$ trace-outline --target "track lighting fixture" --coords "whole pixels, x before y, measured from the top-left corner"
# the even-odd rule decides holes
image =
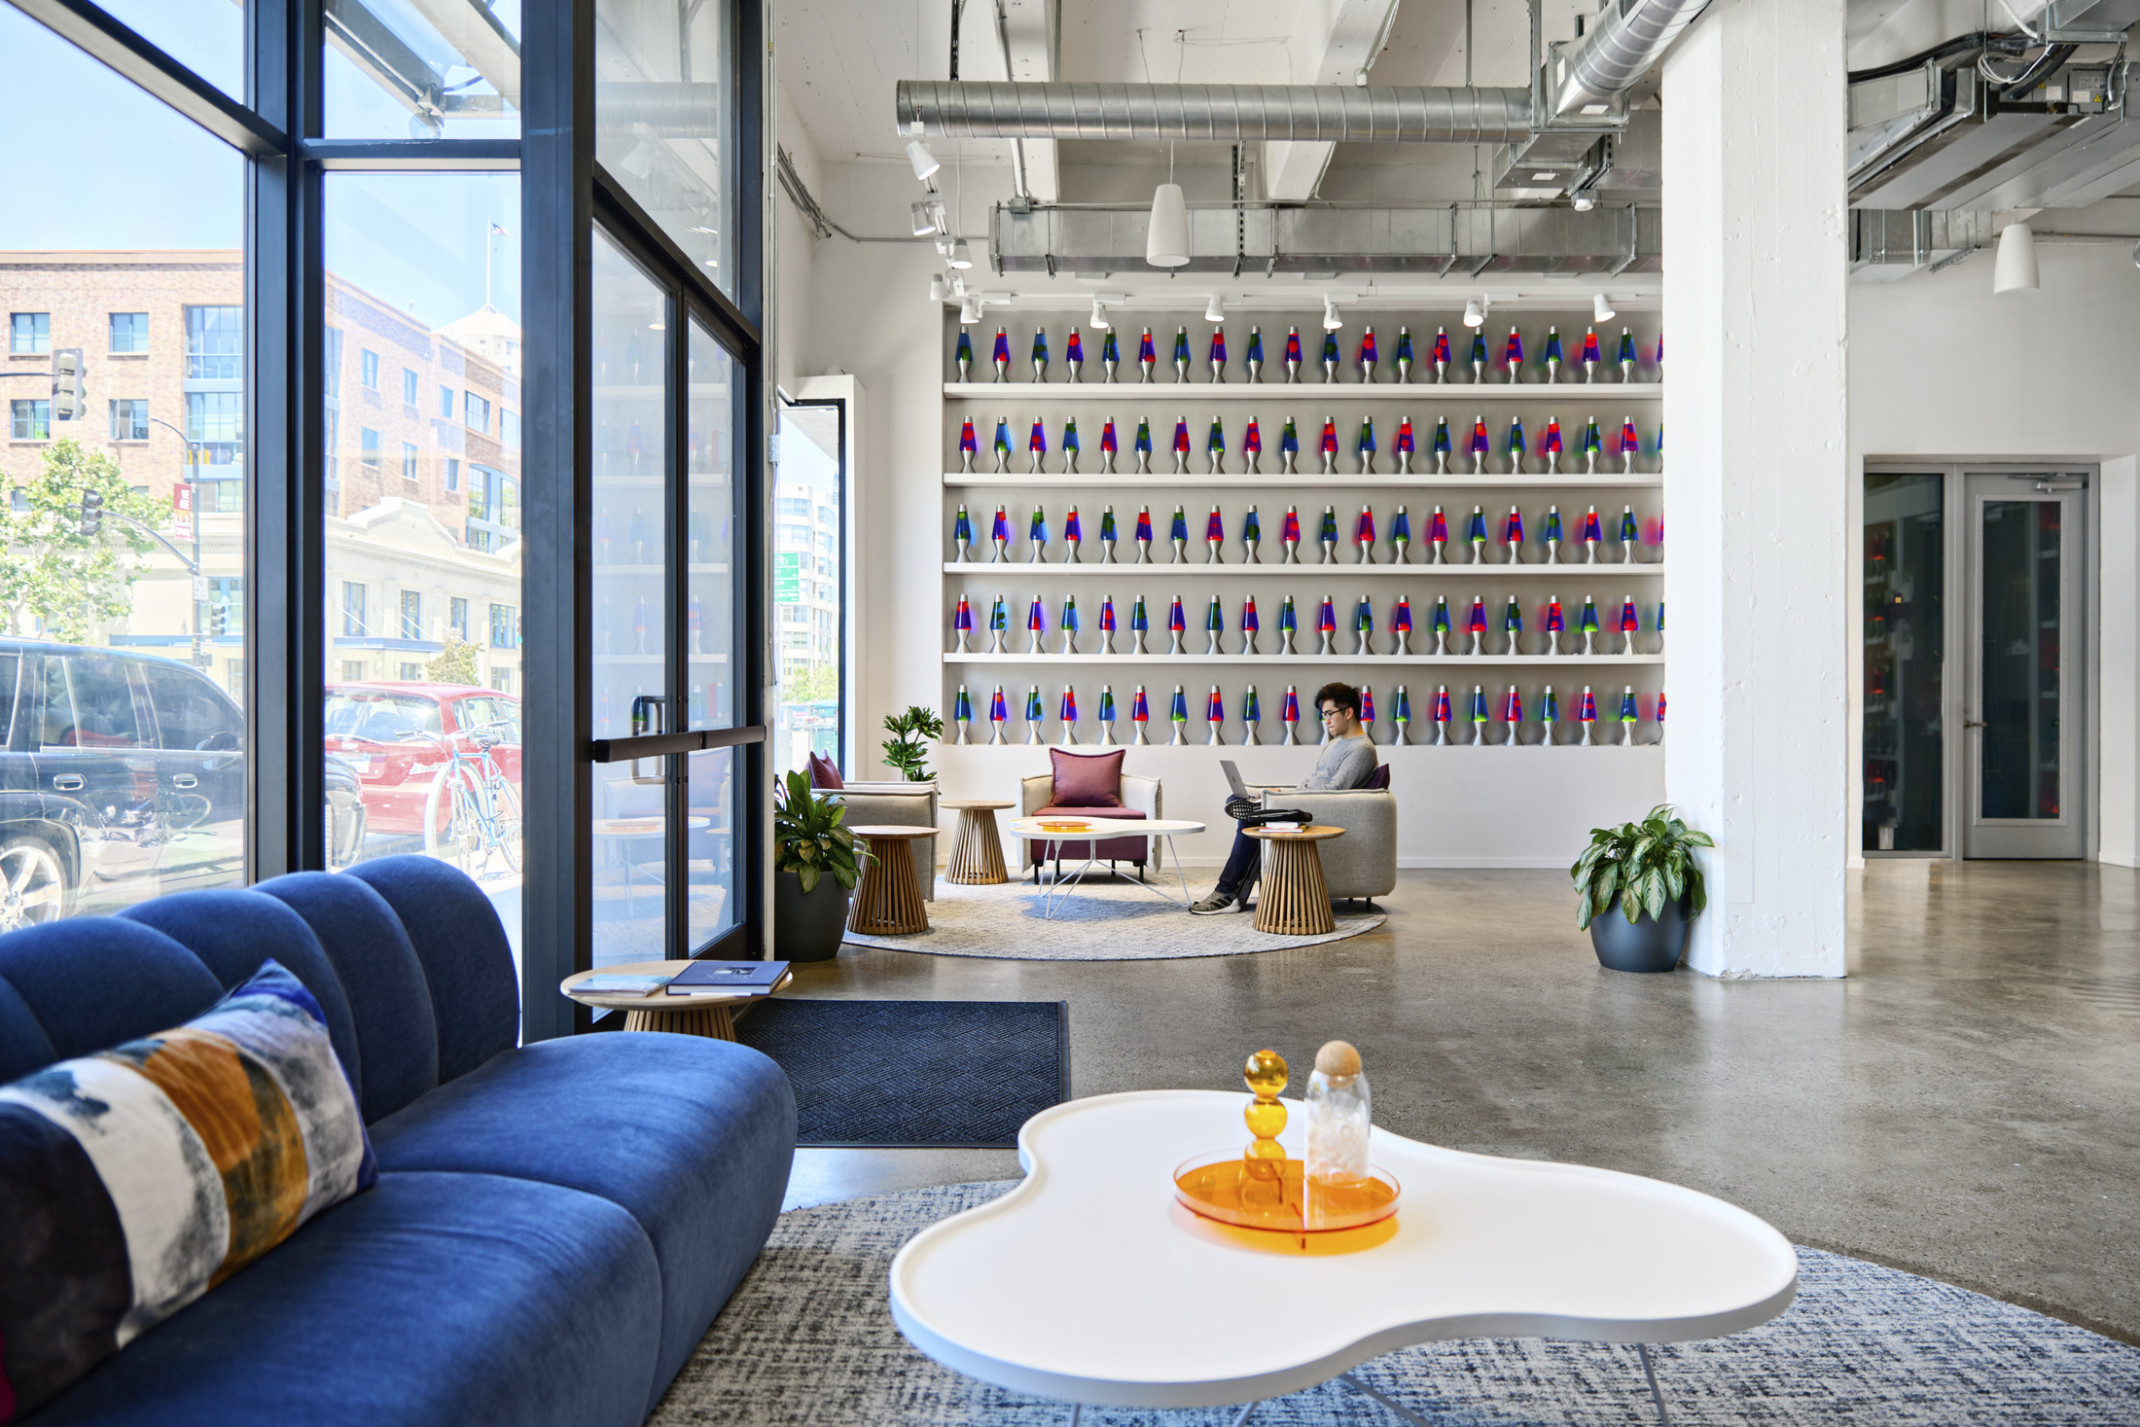
[[[1224,321],[1224,314],[1221,297],[1215,293],[1208,297],[1207,305],[1204,316],[1205,321],[1216,324]]]
[[[1323,327],[1327,331],[1337,331],[1342,327],[1343,322],[1334,299],[1326,295],[1324,299]]]
[[[1616,316],[1616,310],[1605,293],[1601,292],[1594,295],[1593,308],[1594,321],[1598,323],[1608,322]]]
[[[929,291],[930,302],[939,303],[944,301],[948,292],[948,285],[944,274],[936,273],[931,276]]]
[[[941,168],[941,164],[922,140],[924,126],[920,118],[912,122],[910,131],[912,135],[905,148],[917,180],[925,182]]]
[[[1472,297],[1467,300],[1462,322],[1467,327],[1476,329],[1483,326],[1487,303],[1482,297]]]
[[[1587,190],[1581,190],[1572,195],[1572,206],[1574,211],[1584,213],[1592,211],[1595,207],[1596,201],[1594,193]]]
[[[910,204],[910,225],[913,235],[918,237],[931,235],[938,231],[936,219],[931,211],[932,206],[930,200],[916,200]]]
[[[963,270],[972,269],[974,262],[969,245],[965,239],[958,239],[952,245],[949,257],[950,266],[955,269]]]
[[[1089,326],[1099,330],[1106,330],[1110,327],[1110,323],[1106,315],[1104,302],[1096,296],[1093,301]]]
[[[960,309],[960,321],[962,325],[972,325],[980,321],[980,302],[976,295],[969,294],[963,299]]]

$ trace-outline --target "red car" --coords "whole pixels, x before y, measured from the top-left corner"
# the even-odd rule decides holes
[[[519,697],[478,686],[428,683],[379,682],[329,685],[324,712],[325,748],[355,768],[371,833],[421,835],[426,794],[445,759],[437,738],[470,756],[479,752],[474,735],[481,733],[497,739],[490,752],[510,783],[520,783],[522,744]]]

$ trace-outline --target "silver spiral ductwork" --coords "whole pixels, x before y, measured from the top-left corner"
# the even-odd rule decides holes
[[[1556,117],[1605,112],[1615,99],[1646,73],[1678,35],[1706,6],[1709,0],[1618,0],[1602,9],[1594,27],[1566,60],[1554,106]]]
[[[960,137],[1253,141],[1501,143],[1524,138],[1532,132],[1530,95],[1524,89],[1291,85],[1157,85],[927,81],[907,80],[897,84],[896,103],[902,131],[918,120],[927,134]]]

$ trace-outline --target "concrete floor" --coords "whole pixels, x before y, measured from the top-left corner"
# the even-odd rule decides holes
[[[1295,1094],[1318,1044],[1339,1036],[1359,1045],[1373,1085],[1377,1123],[1402,1134],[1467,1150],[1587,1163],[1659,1177],[1721,1196],[1765,1217],[1794,1240],[1938,1277],[2140,1344],[2140,873],[2090,864],[1883,861],[1852,877],[1849,980],[1727,983],[1696,975],[1636,976],[1601,971],[1575,921],[1562,873],[1406,871],[1383,930],[1341,943],[1249,956],[1157,962],[1067,963],[968,960],[851,947],[834,962],[798,967],[795,994],[827,998],[1069,1000],[1075,1095],[1175,1086],[1237,1089],[1245,1055],[1267,1044],[1296,1066]],[[922,1184],[1018,1175],[1014,1151],[802,1150],[790,1187],[791,1206]]]

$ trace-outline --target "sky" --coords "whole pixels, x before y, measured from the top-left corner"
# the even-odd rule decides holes
[[[244,164],[234,151],[11,7],[0,3],[0,90],[10,101],[0,113],[0,150],[9,153],[9,202],[0,203],[0,249],[232,248],[243,244]],[[518,176],[334,174],[326,182],[328,267],[434,329],[483,306],[486,246],[493,257],[492,302],[512,319],[520,317]],[[240,11],[222,0],[156,5],[115,0],[113,10],[229,88],[234,71]],[[343,132],[386,132],[377,106],[357,102],[360,79],[340,57]],[[186,20],[163,20],[161,34],[148,18],[159,12]]]

